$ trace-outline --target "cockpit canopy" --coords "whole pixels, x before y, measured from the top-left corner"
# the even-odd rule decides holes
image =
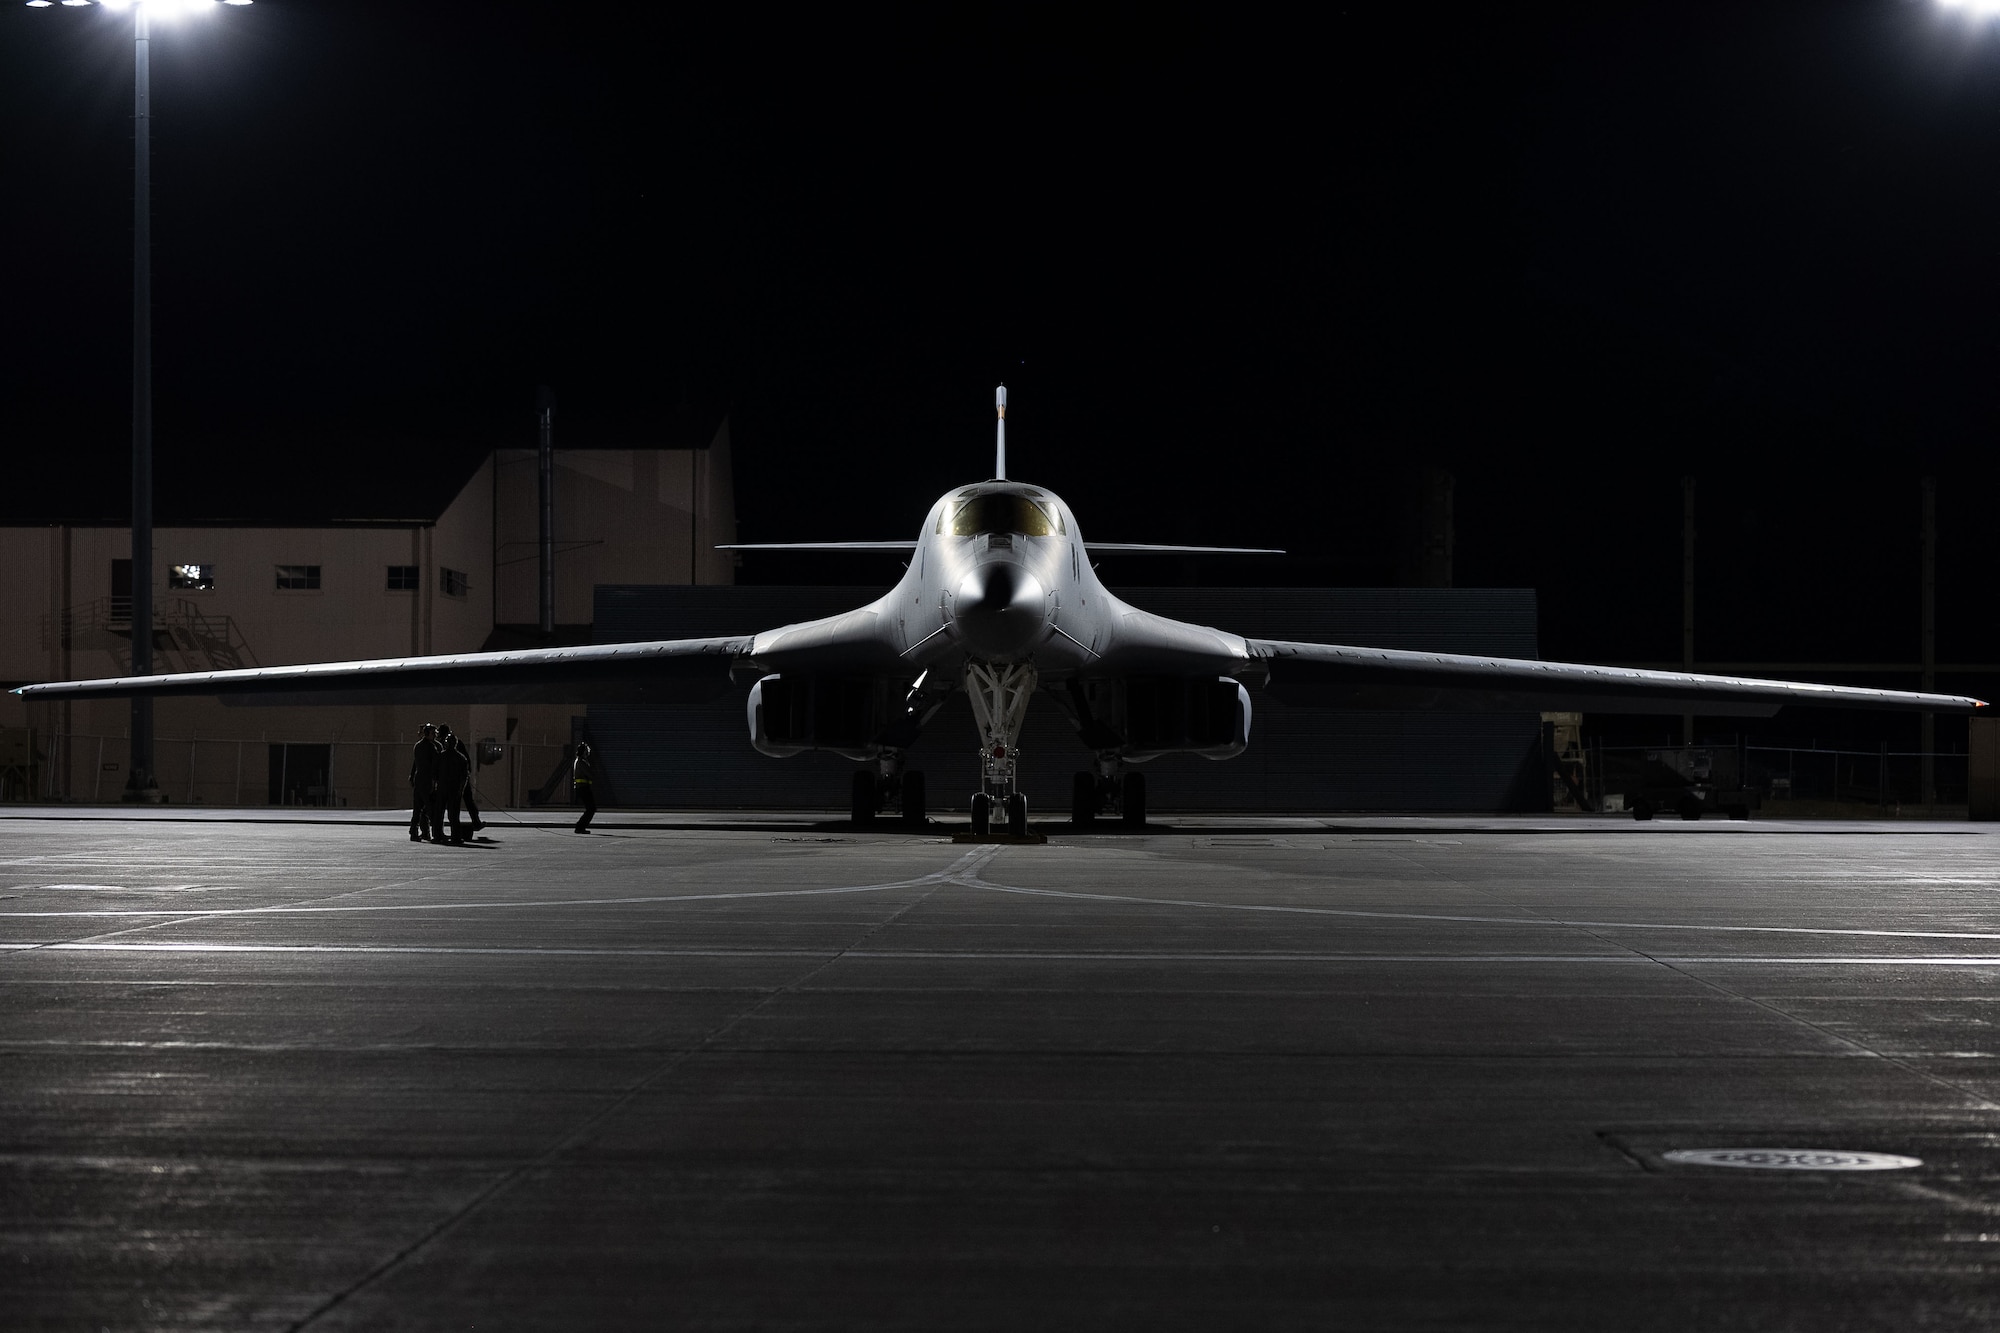
[[[938,531],[956,536],[1011,534],[1039,537],[1063,535],[1065,527],[1059,506],[1051,502],[1044,493],[1028,488],[991,489],[979,488],[958,494],[947,501],[940,515]]]

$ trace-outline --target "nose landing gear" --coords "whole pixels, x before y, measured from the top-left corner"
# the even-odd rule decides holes
[[[1018,764],[1018,740],[1037,681],[1036,669],[1030,664],[992,664],[969,660],[965,666],[964,685],[981,733],[981,787],[970,800],[973,836],[989,836],[997,807],[1009,835],[1023,837],[1028,835],[1026,798],[1017,788]]]

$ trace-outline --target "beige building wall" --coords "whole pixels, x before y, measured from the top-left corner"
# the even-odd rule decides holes
[[[307,527],[160,527],[155,534],[155,672],[480,651],[496,638],[495,626],[535,624],[537,502],[533,451],[507,450],[488,457],[436,519],[375,520]],[[441,721],[467,739],[497,742],[501,760],[478,767],[478,788],[494,806],[521,804],[555,772],[581,705],[371,707],[343,706],[238,707],[198,698],[159,700],[154,707],[158,783],[172,803],[266,805],[274,776],[322,762],[318,752],[280,751],[274,746],[328,746],[329,780],[305,798],[350,806],[403,806],[409,748],[422,721]],[[558,621],[573,626],[589,622],[593,583],[728,582],[734,568],[726,553],[689,551],[734,539],[726,423],[711,450],[558,451]],[[15,576],[0,583],[0,685],[125,674],[130,668],[129,606],[113,598],[113,563],[130,557],[129,528],[55,525],[0,529],[0,558]],[[34,793],[79,801],[117,800],[127,775],[130,704],[124,699],[47,705],[0,693],[0,732],[35,736]],[[172,565],[212,567],[211,589],[170,587]],[[279,587],[280,566],[317,566],[317,588]],[[26,775],[0,773],[0,796],[19,797]],[[415,588],[391,586],[391,568],[414,566]]]
[[[729,424],[725,417],[706,450],[565,450],[554,455],[555,623],[588,623],[595,585],[627,583],[732,583],[735,563],[730,553],[713,549],[736,540]],[[512,449],[495,452],[496,573],[495,622],[502,624],[539,624],[539,476],[536,450]]]

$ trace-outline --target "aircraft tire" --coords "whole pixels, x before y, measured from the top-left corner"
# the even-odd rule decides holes
[[[970,805],[971,831],[974,837],[984,837],[990,833],[991,799],[985,792],[973,794]]]
[[[1145,775],[1130,771],[1124,775],[1122,787],[1121,816],[1123,824],[1133,827],[1144,827],[1147,820]]]
[[[905,826],[920,829],[924,827],[926,822],[925,781],[922,771],[905,771],[902,780],[902,820]]]
[[[1006,812],[1008,833],[1015,837],[1025,837],[1028,831],[1027,816],[1027,802],[1024,794],[1017,792],[1006,798]]]
[[[870,826],[874,823],[877,806],[877,783],[875,775],[871,772],[863,770],[853,773],[851,783],[851,819],[854,826],[861,828]]]
[[[1097,789],[1094,775],[1086,771],[1079,771],[1073,777],[1071,821],[1075,827],[1087,827],[1094,824],[1097,811]]]
[[[1693,822],[1702,819],[1703,808],[1699,800],[1692,798],[1685,798],[1679,804],[1677,808],[1680,818],[1684,821]]]
[[[1653,817],[1653,808],[1649,801],[1641,799],[1632,804],[1631,813],[1635,821],[1650,821]]]

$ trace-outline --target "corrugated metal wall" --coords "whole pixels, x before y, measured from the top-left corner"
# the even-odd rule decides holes
[[[1489,811],[1521,807],[1547,786],[1528,771],[1539,746],[1539,718],[1533,714],[1376,713],[1290,708],[1253,693],[1255,711],[1249,752],[1229,762],[1174,755],[1146,765],[1150,805],[1159,810],[1336,810]],[[1536,657],[1536,597],[1531,589],[1136,588],[1118,590],[1126,600],[1147,610],[1256,637],[1526,657]],[[749,746],[742,690],[713,705],[678,709],[593,707],[589,724],[617,801],[633,806],[844,809],[851,762],[819,753],[774,761]],[[595,590],[595,637],[601,643],[753,632],[850,609],[880,595],[870,588],[605,585]],[[1071,774],[1089,758],[1054,704],[1038,697],[1021,741],[1023,784],[1033,812],[1066,813]],[[925,770],[932,808],[963,808],[976,780],[976,730],[962,693],[939,712],[911,754],[910,765]]]

